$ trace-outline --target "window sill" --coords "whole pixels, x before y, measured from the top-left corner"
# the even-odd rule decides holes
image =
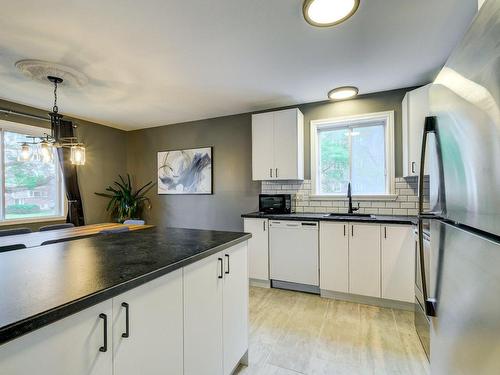
[[[0,221],[0,227],[2,226],[6,226],[22,224],[38,223],[43,222],[61,221],[66,220],[66,216],[51,216],[49,217],[39,217],[35,218],[17,219],[8,220]]]
[[[399,195],[393,194],[385,194],[383,195],[353,195],[351,200],[360,201],[395,201]],[[341,201],[348,201],[347,195],[311,195],[309,200],[316,201],[326,200]]]

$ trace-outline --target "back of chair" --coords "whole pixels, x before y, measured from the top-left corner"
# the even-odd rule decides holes
[[[133,225],[145,225],[145,221],[143,220],[136,220],[132,219],[130,220],[126,220],[122,223],[124,224]]]
[[[74,224],[70,223],[62,223],[60,224],[56,224],[43,226],[39,228],[39,231],[46,231],[62,229],[73,228],[74,226]]]
[[[57,243],[66,242],[93,237],[99,235],[97,234],[91,234],[87,235],[73,237],[63,238],[51,240],[47,240],[47,241],[41,243],[42,247],[44,245],[54,244]]]
[[[125,226],[121,227],[114,228],[101,230],[99,233],[104,235],[111,234],[127,232],[129,231],[129,228]]]
[[[0,248],[0,253],[3,252],[11,251],[13,250],[24,249],[27,247],[23,244],[16,244],[12,245],[2,246]]]
[[[12,229],[8,229],[0,230],[0,237],[8,236],[12,235],[27,234],[32,232],[31,229],[27,228],[14,228]]]

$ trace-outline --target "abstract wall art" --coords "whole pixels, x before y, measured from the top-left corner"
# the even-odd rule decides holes
[[[212,182],[213,178],[212,171],[212,147],[199,148],[180,150],[162,151],[157,153],[158,169],[158,194],[212,194],[212,190],[213,186]]]

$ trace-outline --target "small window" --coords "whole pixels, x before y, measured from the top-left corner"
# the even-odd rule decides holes
[[[2,138],[1,146],[2,162],[0,166],[3,183],[1,187],[1,194],[0,221],[27,221],[46,218],[59,217],[64,216],[64,191],[60,168],[57,156],[57,152],[54,148],[51,160],[46,160],[36,157],[36,144],[31,147],[33,155],[28,161],[22,161],[20,157],[20,145],[24,142],[29,141],[28,136],[42,136],[45,129],[38,128],[1,121],[0,133]]]
[[[312,152],[311,165],[312,178],[315,195],[346,195],[349,181],[351,184],[352,194],[360,196],[388,195],[393,192],[393,112],[376,113],[346,118],[314,121],[311,122],[311,148]]]

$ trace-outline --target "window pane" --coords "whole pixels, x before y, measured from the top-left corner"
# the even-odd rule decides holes
[[[18,157],[21,143],[26,141],[26,136],[21,134],[10,132],[4,132],[4,152],[5,174],[5,191],[4,195],[5,205],[5,219],[18,219],[47,216],[61,215],[58,187],[57,171],[58,165],[55,153],[52,161],[47,163],[40,160],[18,161]]]
[[[351,135],[352,161],[352,190],[353,194],[382,194],[386,193],[385,165],[385,146],[384,125],[373,126],[361,127],[352,129]]]
[[[319,143],[319,171],[318,171],[320,194],[345,194],[347,191],[347,184],[349,180],[349,143],[348,130],[344,128],[345,129],[329,130],[320,131],[318,135]]]

